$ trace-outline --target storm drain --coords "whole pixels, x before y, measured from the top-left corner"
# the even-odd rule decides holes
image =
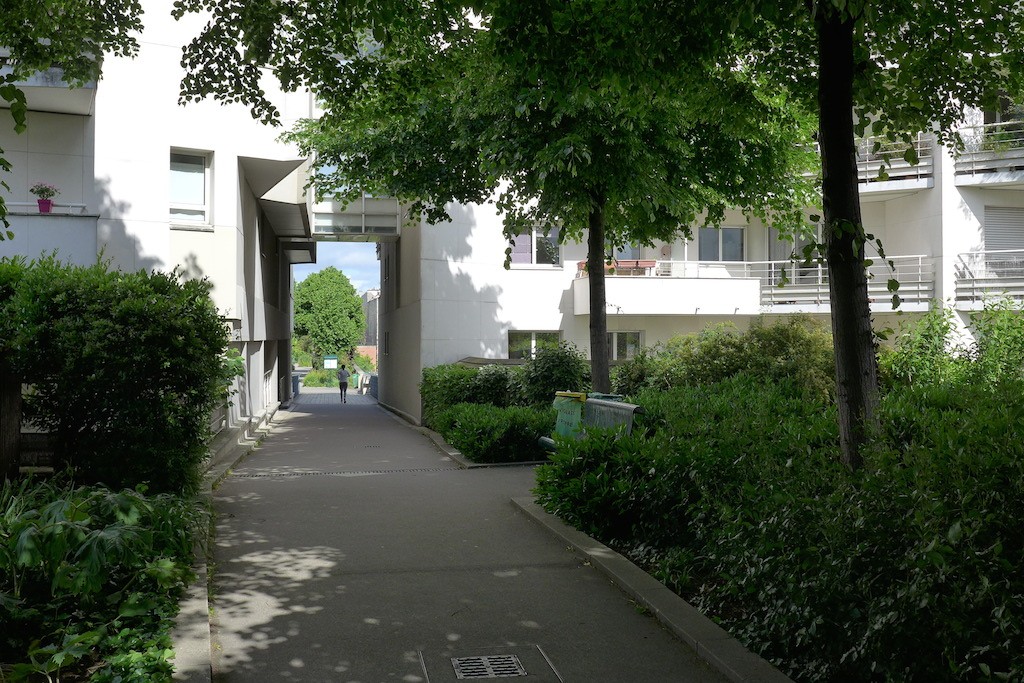
[[[496,646],[441,652],[419,652],[420,660],[427,683],[455,683],[468,680],[491,680],[526,677],[533,683],[562,683],[562,679],[540,647],[535,645]]]
[[[505,678],[526,676],[527,674],[518,657],[514,655],[484,655],[486,656],[463,657],[451,658],[457,679],[484,679]]]

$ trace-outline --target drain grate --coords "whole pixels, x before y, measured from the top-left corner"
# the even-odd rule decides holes
[[[486,655],[484,656],[460,657],[451,659],[457,679],[483,679],[504,678],[528,676],[518,657],[514,655]]]
[[[291,478],[313,476],[350,477],[383,474],[392,474],[414,472],[432,472],[461,471],[456,467],[434,467],[428,468],[384,469],[375,470],[335,472],[323,471],[289,472],[259,473],[232,473],[231,477],[246,479],[279,478]]]

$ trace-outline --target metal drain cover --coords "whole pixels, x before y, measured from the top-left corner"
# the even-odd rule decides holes
[[[496,647],[463,651],[454,650],[443,653],[419,653],[422,666],[428,683],[455,683],[459,681],[472,680],[486,681],[522,677],[528,677],[532,683],[563,683],[561,678],[544,652],[536,644],[511,647]]]
[[[527,676],[526,671],[516,655],[492,655],[461,657],[455,657],[451,658],[452,663],[457,679],[488,679]]]

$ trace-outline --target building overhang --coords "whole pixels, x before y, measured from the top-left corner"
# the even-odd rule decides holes
[[[289,160],[277,160],[247,157],[239,157],[239,165],[250,188],[257,199],[275,234],[282,238],[311,238],[312,234],[309,208],[306,195],[305,186],[309,166],[305,159]]]
[[[27,79],[13,83],[25,94],[28,111],[88,116],[93,114],[96,100],[96,81],[91,81],[75,88],[64,81],[64,71],[59,68],[53,68],[33,74]],[[0,83],[12,72],[12,67],[3,64],[0,68]],[[5,104],[4,108],[10,108]]]
[[[285,239],[280,240],[280,248],[289,264],[310,264],[316,262],[316,241],[312,239],[297,240]]]

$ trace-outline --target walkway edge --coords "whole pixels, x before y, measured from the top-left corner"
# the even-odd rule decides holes
[[[196,539],[193,566],[195,578],[185,590],[179,602],[179,611],[174,620],[175,624],[171,634],[172,646],[175,654],[173,680],[191,683],[211,683],[213,678],[212,655],[212,641],[208,575],[208,546],[213,542],[211,529],[204,538]],[[271,428],[272,413],[250,436],[245,428],[236,427],[215,441],[197,501],[212,513],[212,492],[237,464],[250,454]]]
[[[684,600],[626,558],[547,512],[531,498],[512,498],[511,502],[536,522],[570,546],[634,600],[647,609],[673,634],[692,648],[700,659],[735,683],[794,683],[789,678],[765,660],[746,649],[742,644]]]

